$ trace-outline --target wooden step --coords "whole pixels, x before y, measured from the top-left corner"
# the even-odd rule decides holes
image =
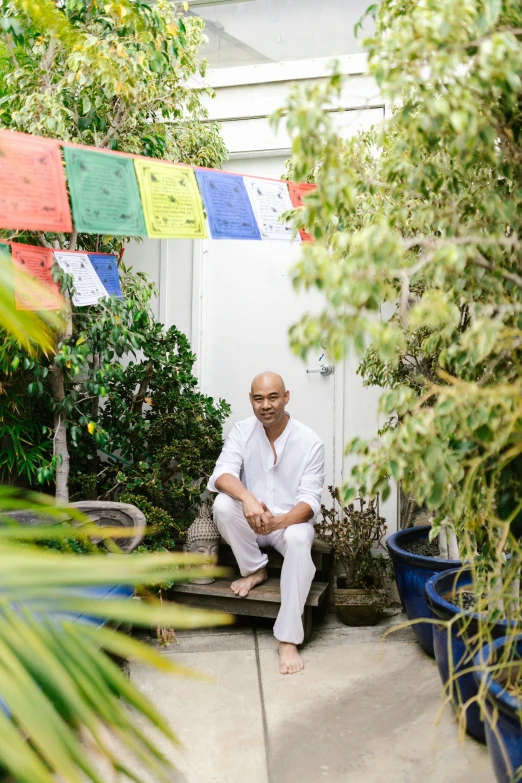
[[[169,592],[169,597],[175,601],[202,608],[207,608],[239,615],[248,615],[275,618],[279,610],[280,602],[280,580],[276,578],[270,578],[250,591],[245,599],[233,594],[230,588],[232,580],[228,579],[218,579],[210,585],[178,584],[173,586]],[[329,585],[325,582],[313,582],[306,603],[306,607],[319,607],[327,600]]]

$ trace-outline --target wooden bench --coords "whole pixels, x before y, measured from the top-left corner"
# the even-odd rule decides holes
[[[283,556],[271,548],[264,549],[269,556],[267,580],[253,589],[245,599],[233,594],[230,588],[231,582],[238,578],[237,566],[232,551],[226,543],[221,542],[219,558],[219,565],[224,565],[234,569],[236,573],[230,577],[215,580],[212,584],[202,585],[187,583],[174,585],[169,592],[172,600],[194,607],[218,611],[238,615],[271,618],[277,617],[280,604],[280,573],[283,562]],[[306,602],[303,621],[305,635],[304,642],[308,641],[312,635],[314,614],[323,612],[328,602],[333,569],[333,559],[329,547],[321,542],[315,541],[312,550],[312,558],[317,570]]]

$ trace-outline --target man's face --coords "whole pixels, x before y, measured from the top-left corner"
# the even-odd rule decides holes
[[[285,390],[283,385],[275,379],[269,376],[259,378],[254,381],[250,395],[250,399],[256,418],[262,423],[264,427],[270,427],[280,422],[285,414],[285,407],[289,399],[289,392]]]

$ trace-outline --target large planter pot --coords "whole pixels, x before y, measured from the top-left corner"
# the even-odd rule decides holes
[[[462,609],[454,604],[450,596],[457,590],[465,588],[472,584],[472,573],[470,568],[457,568],[432,577],[426,584],[426,600],[434,618],[447,622],[460,615],[462,619],[454,622],[451,627],[433,625],[433,635],[435,655],[439,672],[444,686],[450,682],[450,669],[454,678],[449,686],[453,705],[457,711],[478,693],[475,678],[470,669],[473,665],[473,659],[478,651],[476,646],[481,640],[473,641],[480,631],[479,615]],[[466,710],[464,717],[467,732],[481,742],[486,743],[485,729],[478,704],[474,701]],[[504,636],[508,625],[507,621],[501,620],[492,625],[488,624],[487,631],[490,637],[497,638]],[[482,620],[483,631],[486,629]]]
[[[358,589],[351,589],[339,587],[337,577],[334,584],[333,595],[338,615],[344,624],[350,626],[363,626],[374,625],[382,618],[383,610],[387,603],[387,592],[383,589],[374,590]]]
[[[404,545],[428,538],[431,527],[427,525],[399,531],[392,535],[387,542],[387,547],[392,559],[398,591],[405,612],[409,620],[415,620],[423,618],[429,618],[430,614],[425,596],[425,586],[428,579],[434,575],[460,566],[460,561],[442,559],[414,554],[404,549]],[[422,648],[434,658],[433,633],[431,623],[415,623],[412,627]]]
[[[468,671],[472,665],[473,652],[466,644],[466,637],[470,634],[463,632],[462,623],[454,623],[451,628],[433,625],[433,637],[436,662],[444,687],[450,682],[450,671],[454,678],[449,686],[453,706],[458,712],[464,704],[477,695],[477,686],[472,672]],[[472,583],[471,569],[455,569],[434,576],[429,579],[425,588],[427,602],[434,618],[447,621],[462,613],[463,618],[470,617],[447,597],[456,590],[468,586]],[[482,743],[486,742],[484,726],[478,705],[475,701],[466,710],[464,718],[467,732]],[[476,622],[467,620],[471,624],[466,626],[467,631],[476,630]]]
[[[486,687],[487,707],[489,719],[485,721],[485,732],[496,778],[499,783],[511,783],[522,779],[522,700],[505,691],[500,678],[483,667],[484,663],[494,662],[497,655],[505,650],[506,645],[510,642],[513,648],[513,660],[520,660],[522,667],[522,635],[518,635],[514,641],[502,637],[485,646],[474,659],[474,665],[478,668],[474,675],[478,684]]]

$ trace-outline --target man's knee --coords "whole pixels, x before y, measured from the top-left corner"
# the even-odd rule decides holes
[[[216,523],[220,522],[224,523],[233,515],[237,514],[238,509],[240,505],[239,501],[233,498],[229,495],[225,493],[219,493],[214,500],[213,505],[213,516]]]
[[[309,523],[301,523],[299,524],[292,525],[285,529],[285,540],[286,548],[301,549],[310,551],[315,535],[314,527]]]

